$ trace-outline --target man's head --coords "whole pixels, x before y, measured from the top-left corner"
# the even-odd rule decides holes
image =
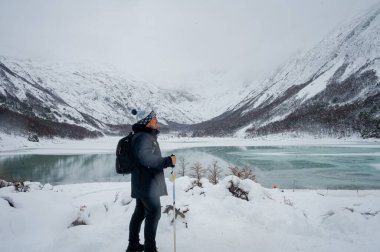
[[[154,129],[158,129],[159,127],[159,126],[158,122],[157,117],[154,117],[146,126],[147,128]]]
[[[137,122],[137,124],[143,125],[148,128],[154,129],[158,129],[159,125],[158,126],[158,121],[156,115],[157,114],[153,111],[151,111],[148,115]]]

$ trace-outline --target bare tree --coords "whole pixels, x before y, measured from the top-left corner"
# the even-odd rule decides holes
[[[186,161],[184,157],[180,157],[179,160],[180,170],[179,168],[178,174],[181,176],[185,176],[185,173],[187,169],[187,167],[189,164],[190,163]]]
[[[209,177],[208,175],[209,182],[213,184],[217,184],[219,181],[222,171],[220,166],[219,165],[217,160],[213,160],[212,164],[211,165],[208,169]]]
[[[206,173],[208,171],[204,168],[203,167],[199,162],[195,162],[191,168],[190,168],[193,172],[192,176],[197,179],[197,183],[199,187],[200,185],[201,187],[200,180]]]
[[[248,167],[241,168],[237,166],[230,166],[229,168],[232,174],[242,179],[249,179],[256,182],[256,175],[254,174],[253,173],[252,169]]]

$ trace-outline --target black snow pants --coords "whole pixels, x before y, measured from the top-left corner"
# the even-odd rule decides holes
[[[135,210],[132,216],[129,227],[129,244],[135,244],[139,243],[139,235],[142,223],[145,218],[144,234],[145,240],[144,244],[145,251],[156,251],[156,234],[158,225],[161,215],[161,205],[159,197],[153,197],[151,198],[136,198],[136,205]]]

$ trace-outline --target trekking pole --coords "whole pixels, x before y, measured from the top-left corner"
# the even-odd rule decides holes
[[[175,198],[175,183],[176,175],[174,169],[174,167],[172,167],[172,174],[173,190],[173,212],[174,214],[173,219],[173,223],[174,239],[174,252],[176,252],[176,215]]]

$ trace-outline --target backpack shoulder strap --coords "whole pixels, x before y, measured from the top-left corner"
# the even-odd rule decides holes
[[[140,132],[135,133],[131,132],[132,136],[130,145],[131,149],[131,155],[132,161],[135,165],[135,167],[140,167],[141,165],[135,156],[135,150],[134,146],[136,139],[140,136],[141,136],[142,133]]]

